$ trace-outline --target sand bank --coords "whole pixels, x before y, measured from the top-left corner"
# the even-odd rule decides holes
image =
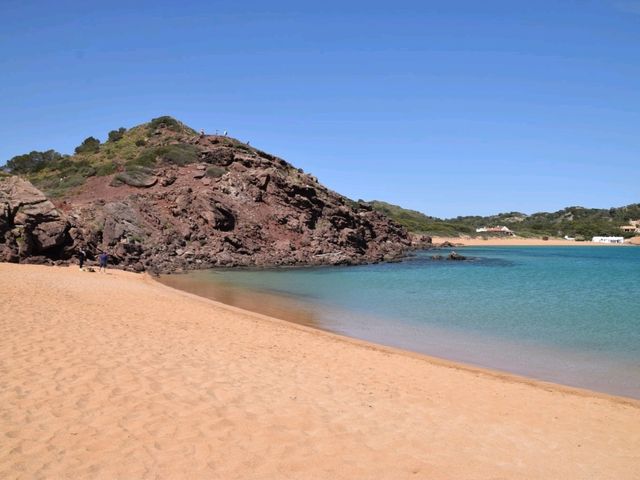
[[[106,275],[63,268],[0,264],[0,478],[268,478],[485,479],[509,478],[640,479],[640,403],[483,371],[356,341],[228,307],[162,286],[145,276],[113,271]]]
[[[451,237],[432,237],[433,244],[448,242],[458,245],[471,246],[625,246],[618,244],[606,244],[593,242],[589,241],[579,242],[555,238],[551,238],[547,240],[542,240],[542,238],[503,237],[487,237],[487,239],[479,238]]]

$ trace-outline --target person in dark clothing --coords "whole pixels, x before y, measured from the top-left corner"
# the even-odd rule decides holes
[[[84,263],[86,260],[86,254],[85,250],[81,249],[78,253],[79,266],[80,270],[83,270]]]
[[[106,273],[106,271],[108,260],[108,255],[106,252],[102,252],[98,257],[99,261],[99,271],[102,272]]]

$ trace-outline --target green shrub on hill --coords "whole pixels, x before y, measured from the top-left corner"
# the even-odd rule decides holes
[[[108,141],[113,143],[117,142],[123,138],[127,130],[126,128],[122,127],[117,130],[113,130],[108,133]]]
[[[178,132],[182,130],[182,126],[177,120],[170,116],[161,116],[153,119],[149,122],[148,127],[150,131],[154,131],[159,128],[163,127]]]
[[[196,162],[198,161],[199,151],[194,145],[186,144],[176,144],[172,145],[157,148],[158,154],[164,162],[177,165],[184,165]]]
[[[75,148],[75,154],[87,154],[99,152],[100,140],[92,136],[85,139],[82,144]]]
[[[56,151],[51,149],[43,152],[35,151],[26,154],[15,156],[7,162],[6,167],[14,174],[26,174],[36,172],[54,164],[56,162],[66,157]]]
[[[117,169],[117,165],[112,161],[110,161],[96,166],[96,175],[99,176],[106,176],[115,173]]]
[[[170,164],[181,166],[197,162],[199,157],[199,151],[195,146],[188,144],[174,144],[164,146],[156,147],[143,150],[138,157],[126,163],[130,166],[136,165],[150,167],[155,165],[158,161]]]

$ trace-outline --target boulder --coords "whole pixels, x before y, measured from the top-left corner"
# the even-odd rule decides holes
[[[432,239],[430,236],[423,234],[411,233],[410,235],[411,247],[416,249],[429,248],[432,246]]]
[[[158,180],[156,177],[145,171],[140,170],[136,171],[122,172],[115,175],[110,185],[116,187],[124,184],[139,188],[149,188],[155,185]]]
[[[177,178],[175,175],[170,174],[165,176],[161,179],[160,183],[163,187],[167,187],[171,185],[175,182]]]
[[[438,245],[439,248],[452,248],[456,246],[456,245],[448,241],[445,241]]]
[[[61,256],[64,246],[73,242],[68,234],[70,225],[66,217],[36,188],[29,182],[14,176],[0,179],[0,246],[0,261],[14,261],[31,256],[36,256],[47,259],[57,259]]]

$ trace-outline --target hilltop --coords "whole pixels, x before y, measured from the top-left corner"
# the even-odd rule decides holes
[[[0,260],[31,262],[63,261],[69,259],[82,247],[92,256],[104,249],[110,252],[115,263],[136,270],[172,271],[219,266],[256,266],[346,264],[374,262],[400,258],[412,243],[405,228],[367,205],[352,201],[320,184],[317,179],[279,158],[227,136],[202,135],[175,119],[164,116],[130,129],[121,128],[111,131],[104,143],[93,137],[86,138],[69,156],[51,150],[17,156],[6,162],[10,175],[0,179]]]
[[[640,204],[633,204],[617,208],[603,209],[586,208],[578,206],[568,207],[555,212],[540,212],[529,215],[519,212],[511,212],[488,216],[460,216],[455,218],[443,219],[429,216],[417,211],[405,209],[399,206],[380,201],[371,201],[366,204],[390,217],[407,228],[410,232],[418,232],[436,236],[444,236],[477,235],[475,229],[482,226],[505,225],[519,236],[526,237],[540,237],[544,236],[561,237],[566,235],[580,239],[588,239],[597,235],[611,235],[633,237],[634,233],[623,233],[619,226],[626,225],[631,220],[640,219]]]

